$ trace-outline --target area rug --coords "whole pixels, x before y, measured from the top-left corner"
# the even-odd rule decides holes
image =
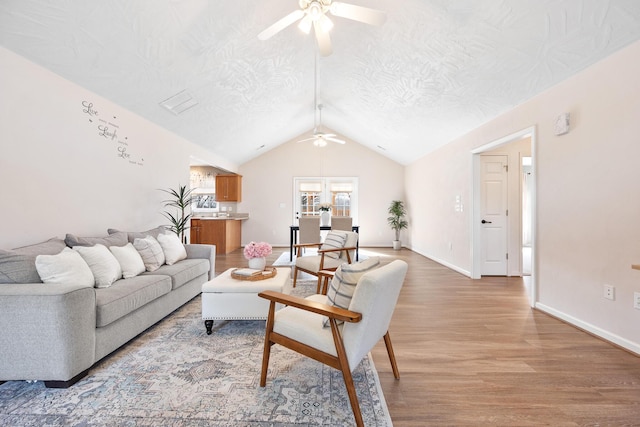
[[[215,321],[212,335],[207,335],[201,317],[201,300],[197,297],[93,368],[88,376],[68,389],[46,389],[41,381],[32,383],[13,381],[0,385],[0,425],[17,426],[253,426],[287,427],[300,426],[354,426],[354,420],[343,380],[340,372],[279,346],[273,346],[266,387],[259,386],[264,336],[264,321]],[[366,426],[392,426],[373,362],[369,356],[360,363],[353,376]],[[298,294],[312,293],[315,289],[315,280],[300,282],[294,291]]]

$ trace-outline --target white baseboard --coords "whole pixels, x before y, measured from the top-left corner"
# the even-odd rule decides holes
[[[623,348],[639,356],[640,356],[640,344],[628,340],[617,335],[567,314],[554,309],[544,304],[536,303],[535,308],[539,310],[579,328],[618,346]]]
[[[448,262],[432,256],[421,251],[413,249],[411,249],[411,250],[436,262],[450,269],[455,271],[468,277],[472,277],[470,272]]]

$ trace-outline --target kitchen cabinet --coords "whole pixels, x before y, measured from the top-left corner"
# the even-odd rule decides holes
[[[197,244],[211,244],[216,245],[216,253],[221,254],[227,254],[241,247],[241,220],[235,219],[199,219],[191,218],[190,243]]]
[[[216,175],[216,201],[225,202],[241,202],[242,184],[242,176],[238,175]]]

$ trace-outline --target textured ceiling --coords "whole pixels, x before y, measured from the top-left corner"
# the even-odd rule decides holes
[[[297,0],[97,0],[0,0],[0,45],[7,48],[193,142],[240,164],[314,128],[314,61],[316,49],[313,34],[305,35],[293,25],[265,42],[256,39],[259,32],[298,7]],[[377,151],[405,165],[504,112],[632,42],[640,39],[640,0],[346,0],[345,2],[387,11],[388,20],[381,28],[333,17],[333,55],[319,60],[319,100],[324,106],[322,120],[324,127]],[[177,116],[165,110],[158,103],[183,90],[191,92],[199,104]]]

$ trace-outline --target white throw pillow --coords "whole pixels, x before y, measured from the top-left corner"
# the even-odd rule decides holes
[[[62,283],[76,284],[87,287],[94,287],[94,278],[90,268],[81,256],[70,248],[65,248],[59,254],[53,255],[37,255],[35,262],[37,271],[42,281],[49,284],[64,284]]]
[[[332,249],[343,248],[347,239],[347,233],[342,231],[331,230],[327,235],[320,249]],[[325,253],[325,256],[331,258],[338,259],[343,252],[339,251],[329,252]]]
[[[144,238],[136,238],[133,244],[135,248],[139,253],[144,263],[146,270],[151,272],[156,270],[165,263],[165,257],[162,248],[156,239],[151,236],[147,236]]]
[[[161,246],[165,256],[165,261],[167,265],[172,265],[181,260],[187,258],[186,250],[184,246],[176,234],[171,233],[169,234],[160,234],[157,236],[157,240],[160,245]]]
[[[368,272],[379,268],[380,262],[378,257],[373,257],[363,261],[351,264],[344,263],[336,270],[330,286],[327,292],[327,304],[345,309],[349,308],[357,284],[361,276]],[[323,317],[323,326],[326,327],[330,326],[328,317]]]
[[[124,246],[111,246],[109,249],[118,261],[121,267],[123,275],[125,279],[134,277],[144,272],[146,268],[140,255],[131,242]]]
[[[95,279],[95,288],[105,288],[111,286],[111,284],[122,277],[122,270],[120,264],[107,247],[101,244],[97,244],[93,246],[75,246],[72,248],[80,254],[91,270]]]

